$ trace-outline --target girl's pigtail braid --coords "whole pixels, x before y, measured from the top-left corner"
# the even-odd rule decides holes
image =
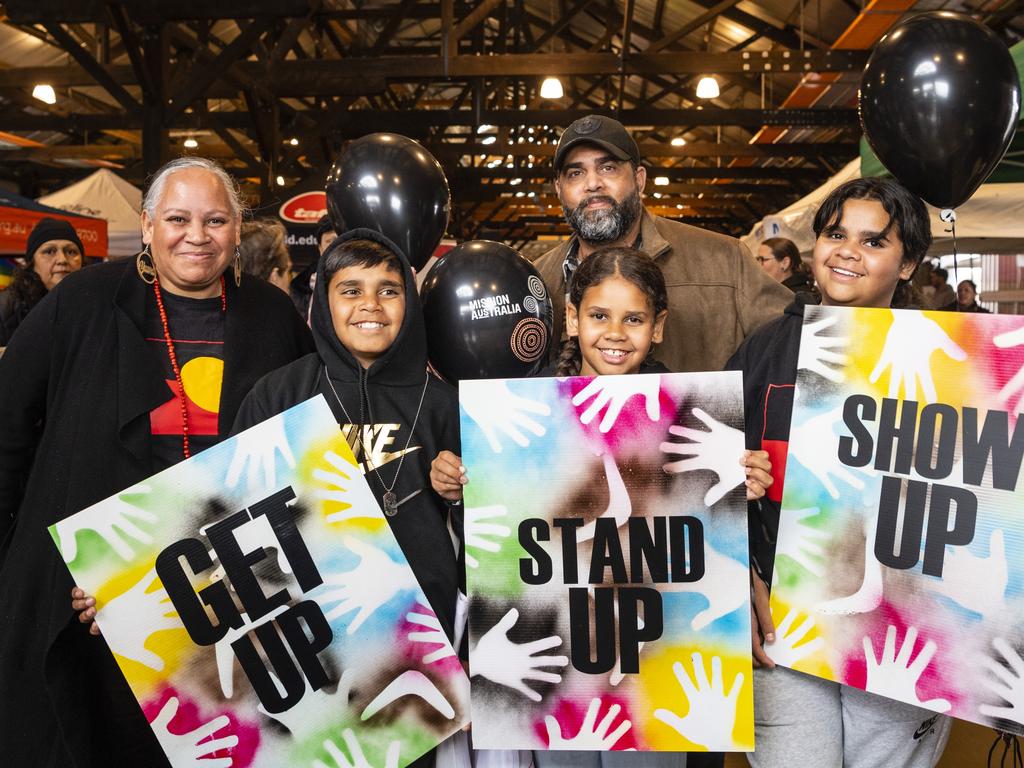
[[[563,344],[557,362],[555,375],[560,377],[571,376],[578,376],[581,368],[581,355],[578,337],[569,337]]]

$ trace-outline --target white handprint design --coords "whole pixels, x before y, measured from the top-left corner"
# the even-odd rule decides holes
[[[160,745],[173,768],[230,768],[234,762],[231,757],[209,758],[217,751],[232,748],[238,744],[238,735],[231,734],[207,741],[212,735],[229,725],[230,721],[227,715],[221,715],[191,731],[183,734],[172,733],[169,727],[179,708],[179,698],[171,696],[165,703],[156,717],[150,724]]]
[[[737,700],[746,676],[738,672],[728,693],[724,689],[721,658],[715,655],[711,660],[712,675],[709,683],[701,652],[694,652],[691,659],[696,683],[689,675],[681,662],[673,663],[673,671],[689,703],[688,714],[684,718],[671,711],[663,708],[655,710],[654,717],[675,730],[690,742],[703,746],[712,751],[719,750],[729,751],[733,748],[732,732],[735,725]]]
[[[734,559],[720,553],[705,540],[705,577],[697,581],[674,584],[673,591],[680,592],[690,592],[702,595],[709,603],[708,607],[695,615],[691,622],[691,628],[695,631],[700,631],[715,621],[748,604],[748,597],[743,589],[724,589],[723,584],[748,584],[748,568]]]
[[[1024,661],[1015,649],[1010,646],[1003,638],[997,637],[992,640],[995,649],[1009,666],[1009,669],[997,660],[985,657],[982,662],[984,667],[994,678],[982,678],[982,683],[1006,702],[1009,706],[980,705],[979,711],[982,715],[993,718],[1005,719],[1024,724]]]
[[[246,471],[246,486],[249,491],[260,489],[271,490],[276,489],[276,462],[278,452],[290,468],[294,468],[296,464],[285,431],[285,419],[280,415],[250,428],[235,436],[235,450],[226,475],[225,482],[228,488],[235,488],[238,484],[243,472]]]
[[[777,664],[790,668],[823,647],[825,642],[823,637],[819,636],[807,642],[800,644],[803,640],[815,626],[814,618],[808,616],[794,630],[793,626],[799,614],[798,609],[790,609],[777,628],[775,642],[764,645],[765,653]]]
[[[775,556],[784,555],[790,558],[816,576],[821,576],[824,571],[823,559],[825,554],[824,544],[831,539],[830,533],[810,526],[806,521],[818,515],[820,510],[816,507],[804,509],[783,509],[780,514],[779,535]]]
[[[157,632],[184,627],[166,592],[158,583],[155,570],[151,569],[134,585],[104,605],[98,612],[96,618],[102,628],[109,647],[116,654],[144,665],[158,672],[164,670],[164,660],[158,655],[145,647],[146,641]],[[145,634],[139,631],[140,626],[146,628]]]
[[[838,499],[840,494],[833,480],[835,478],[858,490],[864,489],[864,481],[839,461],[838,454],[839,438],[835,431],[835,426],[841,421],[842,413],[840,407],[824,413],[819,414],[799,424],[793,424],[789,445],[789,456],[795,459],[819,480],[833,499]]]
[[[433,613],[415,612],[409,612],[405,618],[410,623],[426,629],[422,631],[410,631],[407,635],[407,639],[411,642],[440,646],[434,650],[426,653],[421,660],[425,664],[430,664],[448,658],[454,658],[457,654],[448,642],[447,638],[439,621]]]
[[[910,658],[916,643],[918,632],[916,627],[909,627],[898,653],[896,649],[896,627],[889,624],[881,657],[876,660],[871,639],[867,636],[863,637],[863,645],[867,667],[866,691],[940,712],[947,712],[952,706],[946,699],[933,699],[923,702],[919,699],[916,690],[917,683],[937,650],[937,644],[929,639],[911,664]]]
[[[891,366],[888,394],[889,398],[898,398],[901,386],[907,400],[915,400],[920,389],[926,403],[933,403],[938,399],[930,367],[930,358],[935,350],[940,350],[953,360],[962,361],[966,359],[966,352],[950,338],[935,321],[925,317],[923,313],[909,310],[890,310],[893,317],[881,355],[869,378],[870,383],[877,382],[885,370]]]
[[[631,720],[625,719],[612,731],[612,726],[621,711],[620,704],[611,704],[601,723],[596,723],[602,701],[598,698],[593,698],[589,705],[578,733],[571,737],[563,737],[561,727],[555,717],[548,715],[544,718],[548,739],[548,748],[552,750],[599,750],[606,751],[613,750],[616,743],[631,729]]]
[[[594,398],[580,417],[581,424],[588,425],[604,407],[608,407],[598,427],[601,432],[606,433],[611,430],[627,401],[636,394],[644,398],[647,416],[653,421],[658,421],[660,417],[660,376],[656,374],[637,374],[626,376],[613,375],[595,377],[588,385],[573,397],[572,404],[577,407]]]
[[[470,553],[469,549],[477,549],[492,553],[500,552],[501,545],[500,541],[492,541],[491,537],[500,539],[507,538],[511,533],[511,529],[507,526],[487,521],[505,517],[508,509],[503,505],[481,507],[467,507],[465,511],[463,540],[464,542],[466,566],[474,569],[479,567],[479,561]]]
[[[324,584],[311,595],[324,610],[328,622],[356,610],[356,615],[347,626],[347,634],[353,635],[374,612],[402,591],[417,588],[417,582],[411,570],[405,565],[394,561],[383,551],[354,537],[348,536],[343,539],[344,545],[361,558],[360,563],[353,570],[342,573],[327,573],[324,577]]]
[[[323,742],[323,746],[332,759],[333,764],[329,765],[318,759],[313,761],[312,768],[378,768],[369,763],[352,729],[344,729],[341,734],[351,757],[347,757],[333,740],[328,739]],[[384,765],[379,768],[398,768],[401,748],[401,742],[396,740],[389,743],[386,753]]]
[[[988,557],[975,556],[966,546],[947,547],[942,579],[932,585],[933,590],[949,598],[960,605],[985,617],[997,616],[1005,607],[1005,594],[1008,583],[1008,565],[1005,552],[1004,533],[1000,528],[991,532]]]
[[[501,453],[503,448],[501,440],[502,434],[521,447],[529,447],[530,441],[523,431],[527,431],[538,437],[545,435],[545,427],[531,416],[549,416],[550,407],[542,402],[536,401],[514,394],[503,380],[474,381],[472,386],[463,387],[460,392],[460,406],[482,431],[493,452]]]
[[[836,383],[841,383],[845,378],[842,368],[834,368],[829,365],[845,366],[848,356],[833,350],[847,346],[848,338],[821,335],[823,331],[834,325],[838,319],[835,315],[804,324],[802,329],[798,357],[798,369],[808,370]]]
[[[328,449],[323,456],[324,460],[333,467],[334,472],[319,468],[314,469],[313,477],[327,487],[315,489],[314,496],[323,501],[344,505],[343,508],[328,513],[325,517],[327,523],[338,523],[356,519],[384,519],[383,512],[368,485],[360,476],[360,470],[334,451]]]
[[[269,713],[261,703],[257,708],[261,713],[278,722],[288,730],[296,742],[301,743],[311,736],[329,727],[337,722],[340,713],[348,708],[353,678],[352,670],[345,670],[340,679],[334,692],[330,693],[323,689],[313,690],[307,679],[303,676],[305,688],[302,698],[289,709],[278,713]],[[285,694],[274,674],[269,672],[280,694]]]
[[[718,478],[717,482],[709,488],[704,497],[704,504],[710,507],[726,495],[731,489],[744,484],[745,476],[738,460],[744,452],[745,444],[743,432],[719,422],[702,410],[695,407],[692,414],[710,430],[706,431],[675,425],[669,427],[669,433],[691,441],[687,443],[662,442],[660,451],[669,454],[688,456],[665,464],[663,468],[667,472],[676,474],[696,470],[711,470]]]
[[[513,643],[506,635],[519,619],[519,611],[513,608],[508,611],[503,618],[480,637],[471,655],[471,676],[480,676],[518,691],[535,702],[541,701],[542,696],[527,685],[526,680],[534,680],[547,683],[561,683],[561,674],[542,671],[541,667],[565,667],[568,663],[567,656],[534,656],[534,654],[562,645],[562,639],[556,635],[522,644]]]
[[[998,401],[1009,409],[1011,401],[1015,401],[1014,412],[1019,413],[1024,412],[1024,369],[1023,365],[1018,371],[1003,387],[998,394]],[[1024,326],[1022,328],[997,335],[993,339],[994,345],[999,348],[1012,348],[1024,344]]]
[[[77,534],[83,530],[92,530],[99,534],[123,561],[131,561],[135,555],[135,548],[129,541],[133,539],[142,544],[152,544],[153,538],[139,527],[131,519],[153,524],[158,520],[156,515],[140,508],[125,498],[151,493],[150,485],[140,484],[98,504],[86,513],[78,514],[57,523],[55,527],[60,550],[65,561],[71,564],[77,557]]]

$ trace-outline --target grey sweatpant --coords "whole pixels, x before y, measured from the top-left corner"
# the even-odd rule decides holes
[[[535,768],[686,768],[686,753],[629,752],[621,751],[607,752],[562,751],[538,751],[534,753]]]
[[[928,710],[870,694],[860,690],[783,668],[754,670],[755,751],[747,755],[751,768],[791,768],[795,765],[825,768],[932,768],[941,756],[949,736],[951,719]]]

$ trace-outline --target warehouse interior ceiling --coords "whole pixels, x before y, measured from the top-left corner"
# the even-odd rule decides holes
[[[873,44],[906,14],[939,9],[970,13],[1011,44],[1024,37],[1021,0],[540,0],[283,0],[147,2],[16,0],[0,7],[0,179],[27,196],[39,196],[106,166],[138,186],[164,161],[189,152],[218,159],[239,178],[249,199],[270,207],[291,189],[317,186],[345,141],[376,131],[399,132],[421,141],[442,163],[452,188],[453,208],[449,234],[457,238],[493,238],[517,245],[568,232],[553,188],[551,161],[560,130],[575,118],[594,112],[616,116],[633,131],[648,169],[647,203],[654,212],[732,234],[744,233],[755,221],[804,195],[857,155],[860,133],[855,106],[858,80]],[[545,77],[560,78],[564,96],[548,100],[539,93]],[[719,96],[701,99],[695,91],[702,75],[717,79]],[[39,84],[52,85],[57,101],[48,105],[31,95]]]

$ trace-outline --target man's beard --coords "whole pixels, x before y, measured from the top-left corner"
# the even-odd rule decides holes
[[[562,205],[564,216],[576,234],[585,242],[592,245],[599,245],[617,242],[627,234],[640,216],[642,205],[638,187],[620,203],[607,195],[594,195],[584,199],[574,210]],[[608,203],[612,207],[587,211],[587,205],[596,200],[600,200]]]

